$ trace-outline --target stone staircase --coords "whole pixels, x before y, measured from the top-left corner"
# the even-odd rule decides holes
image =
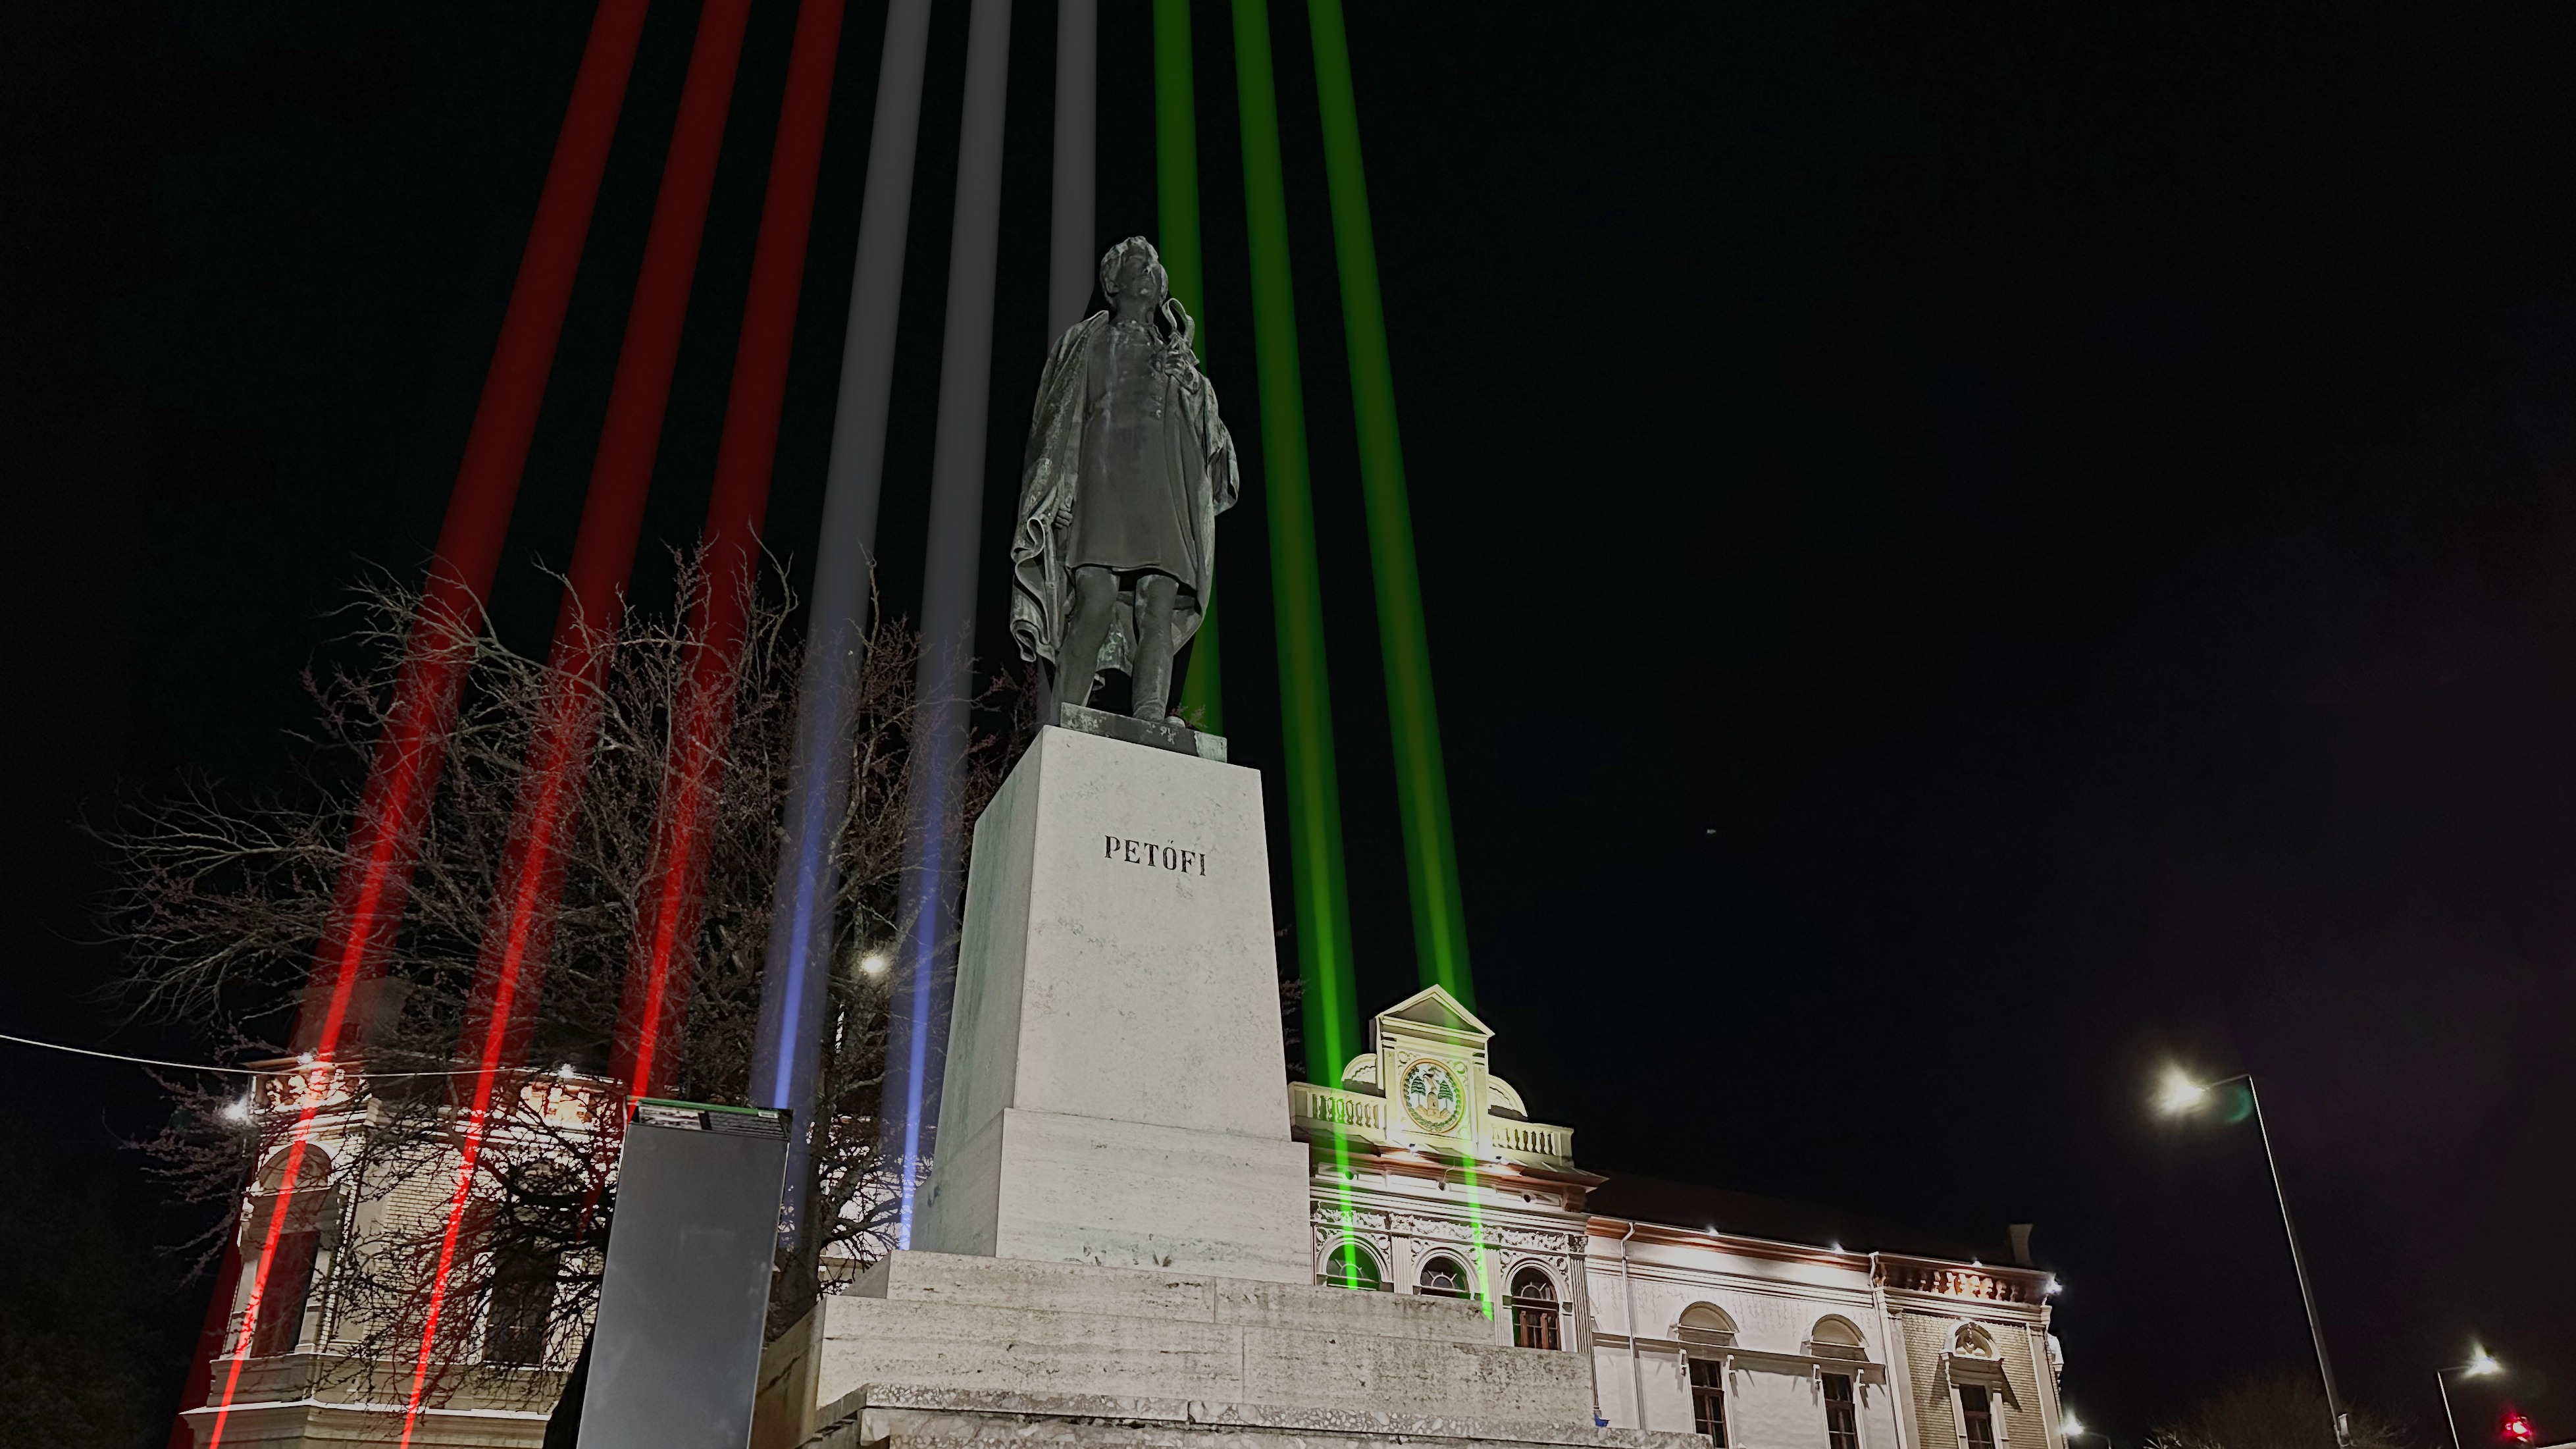
[[[1407,1440],[1595,1446],[1599,1449],[1706,1449],[1699,1437],[1596,1428],[1588,1355],[1517,1347],[1472,1302],[1141,1269],[908,1252],[883,1260],[772,1352],[804,1357],[801,1372],[764,1366],[763,1384],[811,1383],[805,1444],[846,1449],[900,1442],[908,1449],[1011,1445],[1034,1449],[1173,1449],[1217,1437],[1245,1446],[1383,1443]]]

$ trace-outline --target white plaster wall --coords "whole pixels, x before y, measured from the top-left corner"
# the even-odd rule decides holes
[[[1629,1282],[1621,1282],[1621,1244],[1615,1235],[1592,1237],[1584,1267],[1594,1323],[1602,1333],[1638,1336],[1637,1377],[1641,1382],[1645,1422],[1638,1424],[1628,1347],[1622,1342],[1599,1345],[1594,1359],[1603,1413],[1616,1426],[1689,1432],[1694,1426],[1685,1355],[1673,1342],[1681,1313],[1695,1303],[1710,1302],[1736,1323],[1739,1350],[1802,1356],[1817,1321],[1832,1313],[1857,1329],[1872,1364],[1887,1365],[1888,1351],[1864,1259],[1851,1266],[1781,1258],[1708,1245],[1630,1242]],[[1826,1449],[1828,1441],[1820,1383],[1804,1367],[1758,1366],[1739,1356],[1728,1384],[1731,1449]],[[1896,1404],[1887,1387],[1854,1375],[1862,1449],[1903,1449],[1894,1423]],[[1626,1308],[1633,1293],[1634,1327]]]

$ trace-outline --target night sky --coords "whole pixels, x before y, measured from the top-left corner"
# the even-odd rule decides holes
[[[2144,1103],[2163,1064],[2257,1074],[2347,1396],[2438,1438],[2432,1371],[2485,1342],[2547,1440],[2576,1437],[2568,1029],[2576,998],[2576,154],[2565,78],[2576,14],[2436,9],[1811,5],[1628,7],[1351,6],[1351,41],[1479,995],[1504,1073],[1592,1166],[1831,1205],[1998,1247],[2015,1220],[2062,1278],[2067,1400],[2123,1444],[2222,1381],[2308,1360],[2306,1328],[2251,1124],[2157,1122]],[[1,19],[0,450],[12,659],[0,697],[0,922],[13,990],[0,1032],[193,1055],[95,999],[114,957],[85,941],[101,867],[72,820],[191,768],[250,785],[279,776],[347,587],[370,568],[416,578],[437,527],[589,19],[584,6],[31,6]],[[116,1142],[157,1115],[142,1072],[1,1046],[20,1106],[0,1127],[0,1419],[59,1392],[111,1443],[157,1438],[204,1298],[151,1249],[188,1231]],[[1362,1009],[1412,990],[1414,969],[1303,5],[1273,13]],[[663,0],[648,25],[493,603],[505,639],[541,651],[570,544],[694,24],[693,6]],[[1199,6],[1197,44],[1210,367],[1247,460],[1247,500],[1221,524],[1228,723],[1238,761],[1280,759],[1228,11]],[[794,9],[762,0],[752,24],[657,475],[636,596],[660,607],[704,508]],[[813,548],[883,15],[856,2],[847,22],[768,531],[794,572]],[[965,29],[962,2],[935,23],[881,536],[888,607],[917,608]],[[1016,16],[985,539],[996,562],[1042,346],[1054,9],[1032,0]],[[1155,231],[1147,5],[1103,0],[1100,238]],[[984,648],[1000,658],[1003,569],[986,565]],[[2466,1437],[2490,1443],[2494,1400],[2469,1398]]]

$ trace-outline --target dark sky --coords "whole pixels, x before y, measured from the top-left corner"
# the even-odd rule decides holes
[[[1595,1166],[1815,1201],[1983,1242],[2033,1220],[2039,1261],[2063,1275],[2068,1400],[2123,1441],[2218,1382],[2308,1353],[2259,1146],[2246,1126],[2158,1124],[2142,1105],[2162,1063],[2258,1075],[2348,1394],[2437,1437],[2430,1377],[2477,1336],[2509,1360],[2545,1439],[2576,1436],[2567,1218],[2576,1099],[2562,1051],[2576,997],[2576,282],[2563,10],[1810,4],[1600,7],[1354,6],[1352,46],[1479,991],[1503,1071]],[[415,576],[436,529],[588,21],[584,6],[33,6],[2,19],[0,433],[14,663],[0,697],[0,924],[17,986],[0,1031],[184,1052],[91,999],[113,959],[79,942],[100,876],[72,814],[191,767],[252,785],[277,773],[335,602],[366,567]],[[102,1442],[152,1432],[201,1301],[144,1247],[177,1229],[117,1140],[155,1115],[140,1073],[1,1048],[37,1112],[10,1118],[0,1317],[62,1328],[1,1346],[0,1395],[31,1393],[43,1348],[162,1401],[99,1408]],[[1274,14],[1362,1002],[1409,991],[1414,975],[1303,11]],[[504,637],[541,649],[571,538],[695,18],[670,0],[650,20],[494,602]],[[1228,14],[1202,5],[1197,32],[1212,370],[1254,475],[1224,528],[1230,728],[1240,760],[1279,759]],[[657,478],[639,595],[654,604],[702,515],[793,11],[763,0],[754,19]],[[811,556],[883,19],[850,10],[769,525],[775,549]],[[966,8],[935,26],[882,535],[890,606],[917,601]],[[994,390],[992,518],[1006,512],[1043,326],[1053,7],[1023,2],[1016,22]],[[1154,230],[1147,5],[1104,0],[1101,238]],[[999,653],[1000,569],[987,569],[987,650]]]

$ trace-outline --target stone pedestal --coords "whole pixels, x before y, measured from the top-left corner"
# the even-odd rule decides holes
[[[1051,1262],[1142,1267],[1303,1285],[1314,1281],[1307,1221],[1308,1149],[1291,1139],[1259,780],[1255,771],[1173,751],[1047,726],[976,824],[936,1158],[910,1241],[926,1251]]]
[[[1513,1346],[1508,1325],[1466,1300],[1348,1290],[1315,1283],[1308,1147],[1291,1139],[1259,787],[1255,773],[1170,747],[1047,727],[977,824],[936,1163],[911,1240],[772,1347],[760,1378],[781,1405],[774,1442],[816,1449],[1375,1449],[1445,1440],[1461,1449],[1526,1445],[1594,1449],[1707,1449],[1701,1437],[1598,1428],[1589,1354]]]

